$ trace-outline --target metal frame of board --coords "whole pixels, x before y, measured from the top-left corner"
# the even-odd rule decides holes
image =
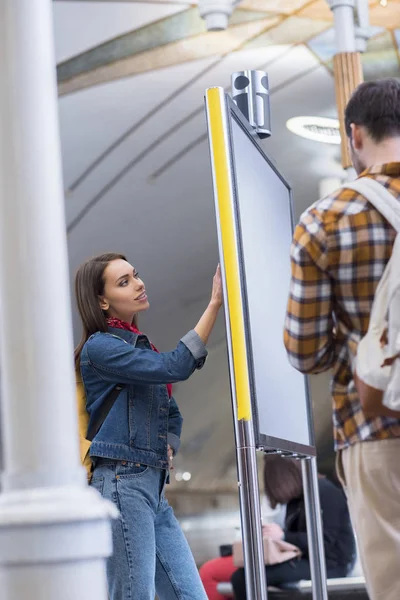
[[[238,480],[246,577],[247,600],[267,600],[267,593],[263,552],[256,452],[257,449],[302,458],[303,477],[314,600],[327,600],[325,562],[314,445],[307,446],[267,436],[259,432],[257,420],[257,408],[254,401],[254,375],[252,369],[251,342],[249,327],[249,316],[245,291],[246,285],[241,243],[240,222],[237,203],[236,176],[234,166],[234,152],[230,120],[232,115],[254,143],[270,166],[285,184],[290,192],[290,187],[260,147],[256,136],[235,105],[222,88],[211,88],[206,91],[206,108],[220,259],[224,294],[227,340],[238,474]],[[310,402],[307,383],[305,378],[308,422],[310,438],[314,442]],[[292,228],[294,220],[292,200],[290,195]]]
[[[247,345],[253,421],[256,447],[260,449],[275,450],[306,457],[315,456],[316,452],[308,378],[304,376],[304,381],[307,410],[307,414],[310,445],[304,445],[288,440],[274,437],[260,432],[257,403],[255,399],[253,362],[252,357],[252,347],[250,339],[249,311],[244,292],[245,283],[241,290],[243,301],[245,335],[248,341]],[[246,133],[266,162],[288,189],[290,204],[291,226],[293,231],[295,225],[294,208],[291,187],[287,181],[269,158],[261,146],[259,138],[231,98],[226,95],[227,109],[239,125]],[[234,157],[234,148],[228,119],[230,160],[233,179],[233,199],[236,214],[238,214],[238,203],[236,185],[236,179],[233,165]],[[245,282],[245,266],[240,256],[242,243],[241,238],[240,223],[237,218],[237,225],[238,244],[239,252],[239,260],[241,264],[241,280]]]

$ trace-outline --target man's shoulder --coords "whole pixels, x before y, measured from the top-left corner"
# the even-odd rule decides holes
[[[342,186],[332,193],[318,200],[305,210],[302,215],[300,221],[319,220],[322,222],[329,222],[336,221],[345,216],[349,216],[357,214],[364,211],[367,207],[367,200],[361,194],[354,190]]]

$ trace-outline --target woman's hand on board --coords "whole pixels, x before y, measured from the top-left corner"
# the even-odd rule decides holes
[[[205,311],[194,329],[204,344],[207,344],[208,339],[213,329],[220,309],[222,305],[223,300],[222,283],[220,266],[218,265],[216,272],[213,279],[213,283],[210,301]]]
[[[223,300],[223,295],[222,282],[220,265],[218,265],[216,272],[213,279],[213,283],[211,297],[210,304],[214,306],[218,309],[222,306]]]

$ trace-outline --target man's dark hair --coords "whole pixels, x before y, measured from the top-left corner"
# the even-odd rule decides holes
[[[351,136],[350,124],[364,126],[367,131],[373,140],[378,143],[385,139],[400,136],[400,80],[395,78],[388,78],[386,79],[361,84],[355,91],[349,101],[345,111],[345,125],[347,136]]]

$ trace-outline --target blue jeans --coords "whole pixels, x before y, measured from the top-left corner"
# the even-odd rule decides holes
[[[160,600],[208,600],[186,539],[173,512],[164,495],[164,489],[167,472],[164,470],[128,462],[118,462],[102,459],[96,464],[91,484],[100,492],[103,497],[115,503],[120,512],[120,518],[112,523],[113,541],[113,555],[107,560],[107,575],[110,600],[154,600],[155,592]]]

